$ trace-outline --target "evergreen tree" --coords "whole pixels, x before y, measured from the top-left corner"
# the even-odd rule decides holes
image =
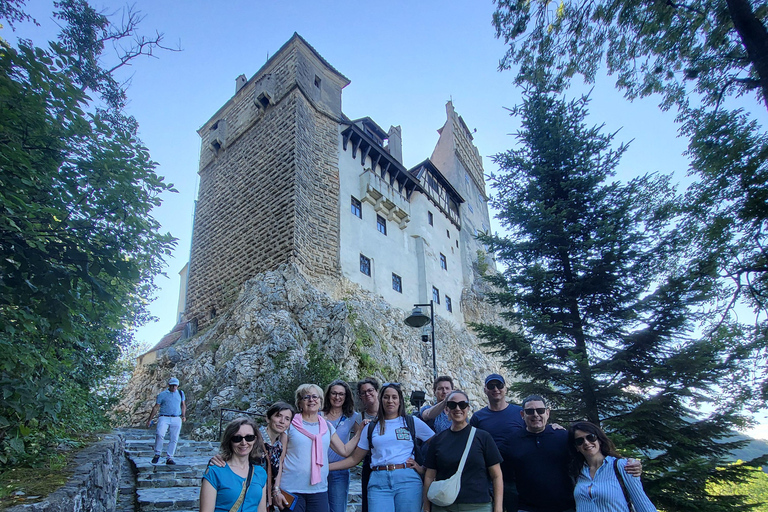
[[[666,176],[646,175],[624,184],[612,180],[626,145],[613,146],[613,135],[586,124],[588,98],[566,101],[541,82],[525,90],[523,103],[512,111],[521,119],[517,148],[494,157],[501,173],[492,177],[499,219],[509,232],[507,236],[480,236],[505,269],[488,279],[499,288],[490,299],[502,307],[507,325],[475,325],[486,344],[505,357],[507,367],[523,380],[509,385],[517,395],[537,393],[549,399],[559,422],[586,419],[603,426],[625,453],[645,455],[645,488],[657,507],[667,510],[724,510],[740,503],[740,498],[708,495],[706,485],[708,478],[739,479],[741,468],[733,466],[728,474],[715,471],[736,443],[724,441],[735,427],[743,424],[736,396],[704,415],[697,406],[714,400],[730,373],[739,368],[739,361],[720,332],[698,339],[696,327],[707,318],[702,307],[711,296],[712,269],[700,266],[689,267],[683,258],[685,245],[675,225],[681,204]]]

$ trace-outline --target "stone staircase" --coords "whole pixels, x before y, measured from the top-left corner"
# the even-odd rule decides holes
[[[117,512],[195,512],[199,510],[199,491],[201,478],[210,458],[218,452],[218,442],[196,441],[180,438],[174,459],[177,465],[166,465],[164,456],[156,465],[150,464],[154,453],[154,430],[138,429],[122,429],[126,442],[126,457],[118,502]],[[347,512],[361,512],[361,485],[358,467],[352,474]]]

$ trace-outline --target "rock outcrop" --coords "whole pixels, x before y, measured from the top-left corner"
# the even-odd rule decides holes
[[[205,330],[160,351],[153,363],[138,365],[115,412],[128,425],[140,425],[145,421],[157,393],[163,389],[170,375],[178,377],[187,396],[188,416],[200,435],[208,435],[211,428],[218,428],[219,407],[263,412],[271,398],[292,378],[297,362],[305,364],[312,350],[338,365],[342,378],[355,380],[372,374],[380,380],[402,382],[406,396],[413,390],[423,389],[431,396],[432,371],[431,344],[422,342],[419,330],[406,326],[403,321],[409,313],[393,307],[381,298],[347,281],[336,284],[331,293],[320,290],[291,265],[282,265],[276,270],[260,274],[245,283],[236,301]],[[489,373],[501,371],[499,361],[481,348],[478,338],[467,328],[437,316],[435,329],[438,374],[452,375],[458,387],[468,392],[476,407],[484,406],[483,379]],[[478,299],[476,292],[466,292],[462,298],[462,312],[473,321],[498,322],[492,308]]]

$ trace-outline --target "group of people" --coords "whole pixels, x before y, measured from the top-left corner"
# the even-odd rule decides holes
[[[300,512],[346,512],[350,468],[362,462],[363,511],[368,512],[572,512],[627,512],[631,504],[636,512],[656,512],[641,486],[639,462],[622,458],[598,425],[579,421],[567,429],[548,423],[550,410],[543,396],[527,396],[520,406],[506,402],[506,383],[502,375],[492,374],[485,379],[484,389],[489,405],[473,413],[467,393],[455,388],[451,377],[439,376],[433,385],[434,401],[412,416],[406,413],[404,394],[399,383],[380,384],[370,377],[356,384],[362,410],[355,412],[351,386],[337,379],[323,391],[313,383],[300,386],[295,392],[295,406],[280,401],[267,410],[267,425],[259,429],[251,419],[240,418],[230,423],[222,435],[220,454],[213,458],[203,477],[200,498],[201,512],[265,512],[269,507]]]

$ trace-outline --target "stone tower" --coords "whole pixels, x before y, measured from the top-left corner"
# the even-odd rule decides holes
[[[200,329],[233,301],[242,283],[258,273],[275,268],[282,263],[294,263],[308,277],[338,277],[340,272],[339,253],[339,213],[338,128],[342,118],[341,91],[350,82],[320,56],[301,36],[295,34],[249,81],[240,76],[236,82],[236,93],[199,131],[202,145],[199,171],[200,185],[196,207],[186,295],[186,318]]]

